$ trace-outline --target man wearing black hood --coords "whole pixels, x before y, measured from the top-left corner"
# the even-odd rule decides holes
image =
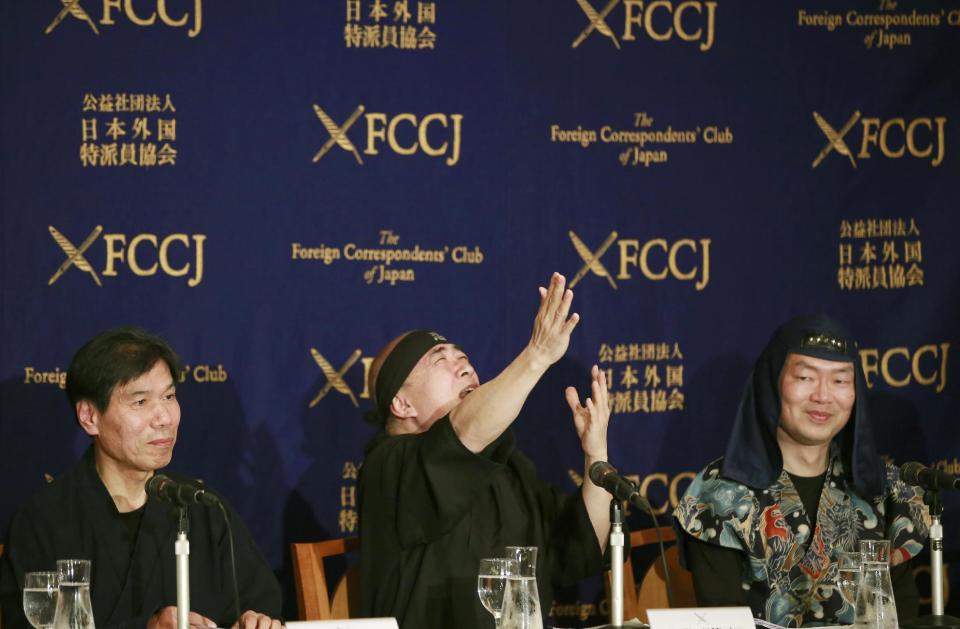
[[[918,596],[909,561],[921,551],[930,525],[921,489],[904,484],[892,463],[884,463],[875,451],[868,415],[865,380],[857,358],[856,343],[843,327],[823,314],[793,318],[778,329],[758,359],[744,390],[725,456],[708,465],[692,482],[674,512],[681,535],[682,554],[693,575],[698,604],[706,606],[749,605],[756,617],[787,627],[852,624],[855,610],[841,596],[836,584],[839,552],[857,550],[860,539],[888,539],[891,543],[891,563],[899,618],[916,617]]]

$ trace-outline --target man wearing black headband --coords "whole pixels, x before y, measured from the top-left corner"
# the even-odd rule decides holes
[[[750,605],[755,616],[785,627],[853,624],[854,606],[842,598],[837,583],[839,552],[858,550],[860,539],[889,539],[896,605],[901,619],[917,615],[918,596],[909,561],[921,551],[930,525],[921,490],[903,483],[894,464],[880,460],[873,443],[866,396],[866,386],[853,339],[841,325],[824,315],[798,317],[780,326],[758,359],[745,387],[725,456],[708,465],[692,482],[673,514],[685,534],[681,538],[684,558],[693,575],[699,605]]]
[[[510,428],[527,397],[548,367],[563,356],[579,317],[569,313],[573,295],[562,276],[554,273],[548,288],[540,288],[541,300],[529,344],[496,378],[482,385],[464,352],[436,332],[414,331],[392,341],[370,366],[376,419],[384,430],[369,448],[360,476],[360,513],[362,605],[363,615],[396,617],[404,629],[466,629],[491,627],[492,620],[475,593],[480,558],[503,556],[505,545],[538,546],[537,575],[544,616],[549,611],[553,584],[571,584],[602,570],[602,555],[609,532],[608,513],[609,495],[587,481],[575,495],[565,496],[540,481],[531,462],[516,449]],[[572,386],[565,391],[585,457],[585,468],[607,456],[606,432],[609,415],[606,381],[602,371],[593,366],[591,396],[583,406]]]

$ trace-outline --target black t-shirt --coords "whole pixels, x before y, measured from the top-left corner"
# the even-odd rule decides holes
[[[812,477],[803,477],[787,472],[799,496],[805,512],[810,519],[811,523],[816,523],[820,499],[822,493],[823,485],[826,475],[826,470],[822,474]]]
[[[146,508],[146,503],[140,508],[130,512],[123,513],[117,512],[115,517],[125,526],[129,536],[128,540],[129,544],[127,571],[130,586],[131,608],[142,613],[143,601],[143,589],[142,568],[134,558],[134,553],[136,546],[136,542]]]
[[[146,503],[142,506],[134,511],[123,513],[118,512],[116,516],[126,527],[128,531],[131,553],[134,547],[146,507]]]

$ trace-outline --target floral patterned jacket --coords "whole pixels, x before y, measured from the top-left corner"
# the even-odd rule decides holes
[[[897,565],[919,554],[927,537],[930,521],[927,507],[923,504],[923,490],[903,483],[896,467],[887,462],[883,495],[872,501],[865,500],[844,480],[843,465],[834,447],[828,467],[815,524],[805,512],[798,493],[786,472],[782,472],[774,484],[760,492],[720,476],[722,459],[710,463],[691,483],[674,513],[680,527],[688,534],[702,541],[743,551],[742,585],[755,617],[788,627],[853,624],[854,608],[842,599],[836,586],[838,553],[845,550],[855,550],[860,539],[889,539],[891,543],[891,564]]]

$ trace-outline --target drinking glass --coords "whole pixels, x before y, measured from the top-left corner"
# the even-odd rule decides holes
[[[543,625],[536,576],[537,547],[527,547],[507,546],[506,551],[507,557],[516,560],[516,572],[508,576],[504,594],[504,602],[501,623],[502,629],[543,629]]]
[[[889,563],[890,559],[890,540],[861,540],[859,544],[861,559],[862,562],[884,562]]]
[[[90,560],[76,559],[57,560],[57,568],[59,575],[59,593],[54,620],[54,629],[95,629],[95,625],[90,594],[90,584],[91,564]]]
[[[477,592],[483,606],[493,615],[496,627],[500,626],[506,580],[508,576],[516,571],[516,561],[508,558],[485,558],[480,560],[478,572]]]
[[[898,620],[888,562],[882,561],[866,561],[861,563],[861,571],[860,584],[857,591],[854,628],[859,629],[898,629]]]
[[[534,546],[507,546],[505,550],[507,558],[516,560],[518,569],[517,576],[532,577],[536,577],[536,568],[538,547]]]
[[[53,626],[58,594],[59,576],[57,572],[27,572],[24,577],[23,604],[25,616],[32,626],[38,629],[45,629]]]
[[[838,590],[842,598],[852,607],[856,607],[856,594],[860,579],[861,556],[859,552],[840,552],[838,559],[838,569],[837,582]]]

